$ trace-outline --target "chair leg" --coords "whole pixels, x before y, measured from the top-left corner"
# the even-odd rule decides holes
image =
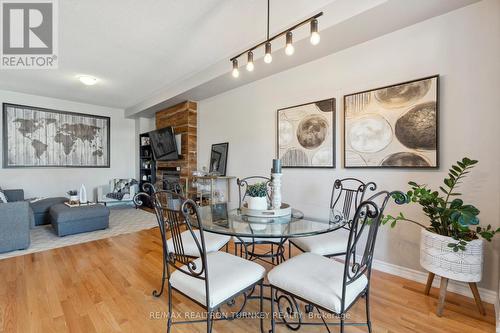
[[[370,310],[369,305],[370,307],[369,298],[370,298],[369,289],[366,294],[365,302],[366,308],[366,316],[367,320],[368,332],[370,333],[372,332],[371,325],[370,314]]]
[[[446,291],[448,283],[448,278],[442,277],[441,278],[441,282],[440,286],[439,299],[437,309],[437,314],[440,318],[441,317],[443,312],[446,295]]]
[[[172,320],[172,290],[169,282],[168,284],[168,314],[167,329],[167,333],[169,333],[171,332]]]
[[[288,240],[288,257],[290,260],[291,256],[291,242],[292,241]]]
[[[274,288],[271,286],[270,290],[271,294],[271,328],[269,332],[272,333],[276,332],[275,331],[275,318],[274,305],[275,299]]]
[[[425,295],[429,295],[435,275],[434,273],[430,272],[429,272],[427,281],[426,286],[424,292]]]
[[[344,315],[341,315],[340,324],[340,333],[344,333]]]
[[[162,275],[161,288],[159,292],[157,290],[153,290],[152,295],[155,297],[159,297],[163,294],[166,277],[165,274],[166,274],[166,270],[165,255],[163,257],[163,270]]]
[[[272,264],[275,265],[275,261],[274,250],[274,244],[271,243],[271,256]],[[277,262],[276,265],[278,264]]]
[[[486,315],[486,312],[482,303],[479,292],[477,286],[477,284],[473,282],[470,282],[469,285],[471,289],[477,306],[479,311],[483,316]]]
[[[211,310],[207,312],[207,333],[211,333],[212,332],[213,320],[213,313]]]
[[[264,332],[264,321],[263,302],[263,281],[261,281],[260,284],[260,301],[259,299],[260,305],[259,312],[260,324],[261,332]]]

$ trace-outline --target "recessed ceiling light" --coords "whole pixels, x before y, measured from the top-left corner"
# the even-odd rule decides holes
[[[81,75],[83,76],[79,76],[79,78],[80,82],[86,85],[90,86],[95,85],[98,81],[98,79],[94,77],[85,75]]]

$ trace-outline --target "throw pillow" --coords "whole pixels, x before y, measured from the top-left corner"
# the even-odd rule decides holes
[[[4,192],[0,186],[0,203],[7,203],[8,201],[6,196]]]

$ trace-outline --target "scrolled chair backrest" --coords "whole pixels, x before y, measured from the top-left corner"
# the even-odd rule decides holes
[[[342,311],[344,311],[344,304],[346,289],[347,286],[357,280],[363,275],[367,277],[369,285],[374,250],[377,234],[384,211],[389,200],[393,198],[397,204],[401,204],[405,203],[405,195],[399,191],[381,191],[362,201],[357,208],[353,218],[351,228],[349,234],[347,250],[345,260],[343,283]]]
[[[368,191],[376,191],[377,185],[373,182],[364,183],[364,182],[355,178],[346,178],[342,179],[335,179],[331,196],[330,207],[334,215],[331,222],[341,219],[347,219],[348,221],[346,228],[350,228],[354,214],[359,205],[363,200]]]
[[[257,183],[262,182],[266,184],[267,188],[267,197],[269,201],[271,199],[270,195],[271,189],[270,185],[271,183],[271,179],[267,177],[261,176],[249,176],[251,177],[241,178],[243,179],[238,178],[237,181],[238,188],[239,194],[239,208],[241,209],[242,206],[245,199],[247,195],[248,190],[248,186]]]
[[[194,277],[201,278],[205,270],[205,265],[198,266],[194,263],[194,259],[199,258],[203,258],[202,263],[205,259],[205,242],[202,228],[196,229],[199,225],[199,214],[197,206],[192,200],[187,200],[179,194],[172,191],[163,190],[153,193],[155,199],[154,204],[157,218],[161,220],[163,224],[167,226],[170,232],[172,248],[168,248],[167,241],[165,244],[167,256],[166,260],[174,268],[184,273]],[[184,232],[188,233],[186,237],[191,237],[198,251],[198,255],[193,256],[185,254],[184,245],[184,240],[182,236]],[[180,199],[180,204],[177,203]],[[195,223],[192,222],[196,219]]]

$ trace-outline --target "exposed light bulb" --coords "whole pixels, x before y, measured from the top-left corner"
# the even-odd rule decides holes
[[[317,19],[313,19],[311,22],[310,31],[310,41],[312,45],[316,45],[319,44],[320,40],[320,36],[318,32],[318,23]]]
[[[268,41],[265,45],[265,51],[264,62],[269,64],[270,63],[272,62],[271,47],[271,43],[269,42]]]
[[[248,59],[246,67],[247,71],[251,72],[252,71],[254,70],[253,53],[254,52],[250,51],[248,53]]]
[[[233,66],[232,75],[234,78],[238,78],[239,76],[238,64],[238,60],[236,59],[234,59],[233,62]]]
[[[294,48],[292,39],[293,37],[291,36],[293,36],[291,31],[290,31],[286,33],[286,41],[285,54],[289,56],[294,54]]]
[[[315,32],[311,34],[310,39],[310,43],[313,45],[315,45],[319,44],[320,40],[320,36],[318,32]]]

